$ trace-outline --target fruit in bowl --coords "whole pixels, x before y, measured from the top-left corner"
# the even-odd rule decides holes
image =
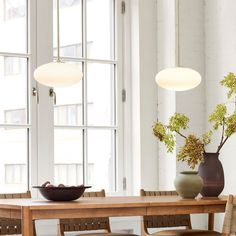
[[[47,181],[40,186],[33,186],[33,188],[37,188],[40,192],[42,196],[46,198],[47,200],[56,201],[70,201],[75,200],[82,196],[86,188],[90,188],[92,186],[86,186],[82,185],[76,186],[65,186],[64,184],[60,184],[56,186],[50,183],[50,181]]]
[[[63,184],[59,184],[58,187],[67,187]]]

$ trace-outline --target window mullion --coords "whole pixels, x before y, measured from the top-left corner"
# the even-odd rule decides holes
[[[87,63],[88,62],[84,61],[83,66],[83,70],[84,74],[83,79],[83,127],[84,125],[83,134],[83,167],[84,183],[87,184],[88,180],[88,131],[87,126],[88,122],[87,117],[88,112],[87,101]],[[87,2],[86,0],[82,0],[82,26],[83,54],[83,58],[86,59],[87,57]]]
[[[30,132],[28,128],[28,161],[29,165],[28,174],[29,179],[28,180],[28,185],[30,186],[39,184],[37,181],[38,177],[38,170],[37,153],[38,147],[37,140],[37,100],[32,95],[32,89],[37,87],[35,80],[33,78],[33,72],[36,67],[37,63],[37,59],[36,50],[37,52],[36,44],[37,40],[36,38],[37,16],[37,7],[36,0],[28,0],[28,19],[27,17],[28,25],[28,30],[27,28],[28,36],[28,46],[27,48],[29,68],[28,69],[28,87],[29,111],[29,122],[31,125]],[[33,195],[36,195],[38,193],[34,190],[32,190]]]
[[[37,107],[38,116],[37,131],[38,140],[37,144],[38,144],[37,154],[38,156],[37,161],[38,175],[37,180],[37,184],[41,184],[47,180],[53,181],[54,177],[54,138],[53,115],[53,99],[49,95],[49,88],[45,86],[38,84],[37,86],[39,93],[39,103]],[[36,67],[41,65],[53,61],[53,2],[51,1],[36,1],[37,5],[37,17],[36,21],[37,25],[36,40],[37,43],[36,48]]]

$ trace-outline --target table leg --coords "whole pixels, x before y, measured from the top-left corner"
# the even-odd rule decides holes
[[[34,235],[33,230],[33,224],[31,212],[29,207],[27,207],[23,206],[21,210],[22,218],[22,236],[32,236]]]
[[[209,213],[208,216],[208,230],[214,230],[214,213]]]

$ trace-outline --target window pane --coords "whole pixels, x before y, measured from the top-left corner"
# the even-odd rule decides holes
[[[89,162],[88,169],[88,185],[94,186],[97,189],[105,189],[108,191],[115,191],[115,163],[114,140],[114,130],[98,130],[92,129],[94,130],[88,130],[88,164]]]
[[[61,183],[67,185],[79,185],[83,183],[83,160],[82,155],[83,151],[82,146],[82,130],[55,129],[54,135],[55,137],[55,152],[54,156],[55,156],[54,164],[55,176],[54,175],[55,180],[55,184],[59,184]]]
[[[13,124],[27,124],[27,59],[15,57],[8,57],[0,56],[0,123]]]
[[[82,20],[81,7],[81,0],[60,0],[60,55],[64,57],[76,57],[74,58],[82,57],[82,23],[81,18]],[[54,1],[54,28],[53,26],[54,32],[54,56],[57,56],[57,34],[56,1]]]
[[[89,58],[104,59],[114,59],[114,46],[113,42],[114,36],[114,23],[113,4],[114,0],[88,0],[87,3],[87,54]]]
[[[27,129],[20,129],[0,128],[0,147],[1,145],[0,154],[1,158],[0,165],[0,192],[17,192],[26,191],[27,187]]]
[[[57,125],[69,125],[73,126],[82,125],[82,114],[83,116],[82,109],[82,83],[80,80],[80,82],[72,86],[60,88],[55,88],[57,104],[55,105],[54,106],[54,124]]]
[[[114,102],[114,65],[101,64],[93,63],[88,64],[87,72],[88,94],[88,102],[87,106],[88,114],[88,125],[104,125],[106,126],[114,124],[114,109],[115,111]]]
[[[0,41],[0,51],[7,52],[21,53],[25,53],[27,50],[27,36],[26,38],[27,32],[27,1],[25,0],[0,0],[0,36],[1,34]]]

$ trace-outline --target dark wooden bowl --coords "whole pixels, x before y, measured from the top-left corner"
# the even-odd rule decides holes
[[[33,186],[33,188],[37,188],[40,192],[42,196],[46,198],[47,200],[56,201],[70,201],[75,200],[81,197],[83,194],[86,188],[90,188],[92,186],[87,186],[69,187],[47,187],[37,186]]]

